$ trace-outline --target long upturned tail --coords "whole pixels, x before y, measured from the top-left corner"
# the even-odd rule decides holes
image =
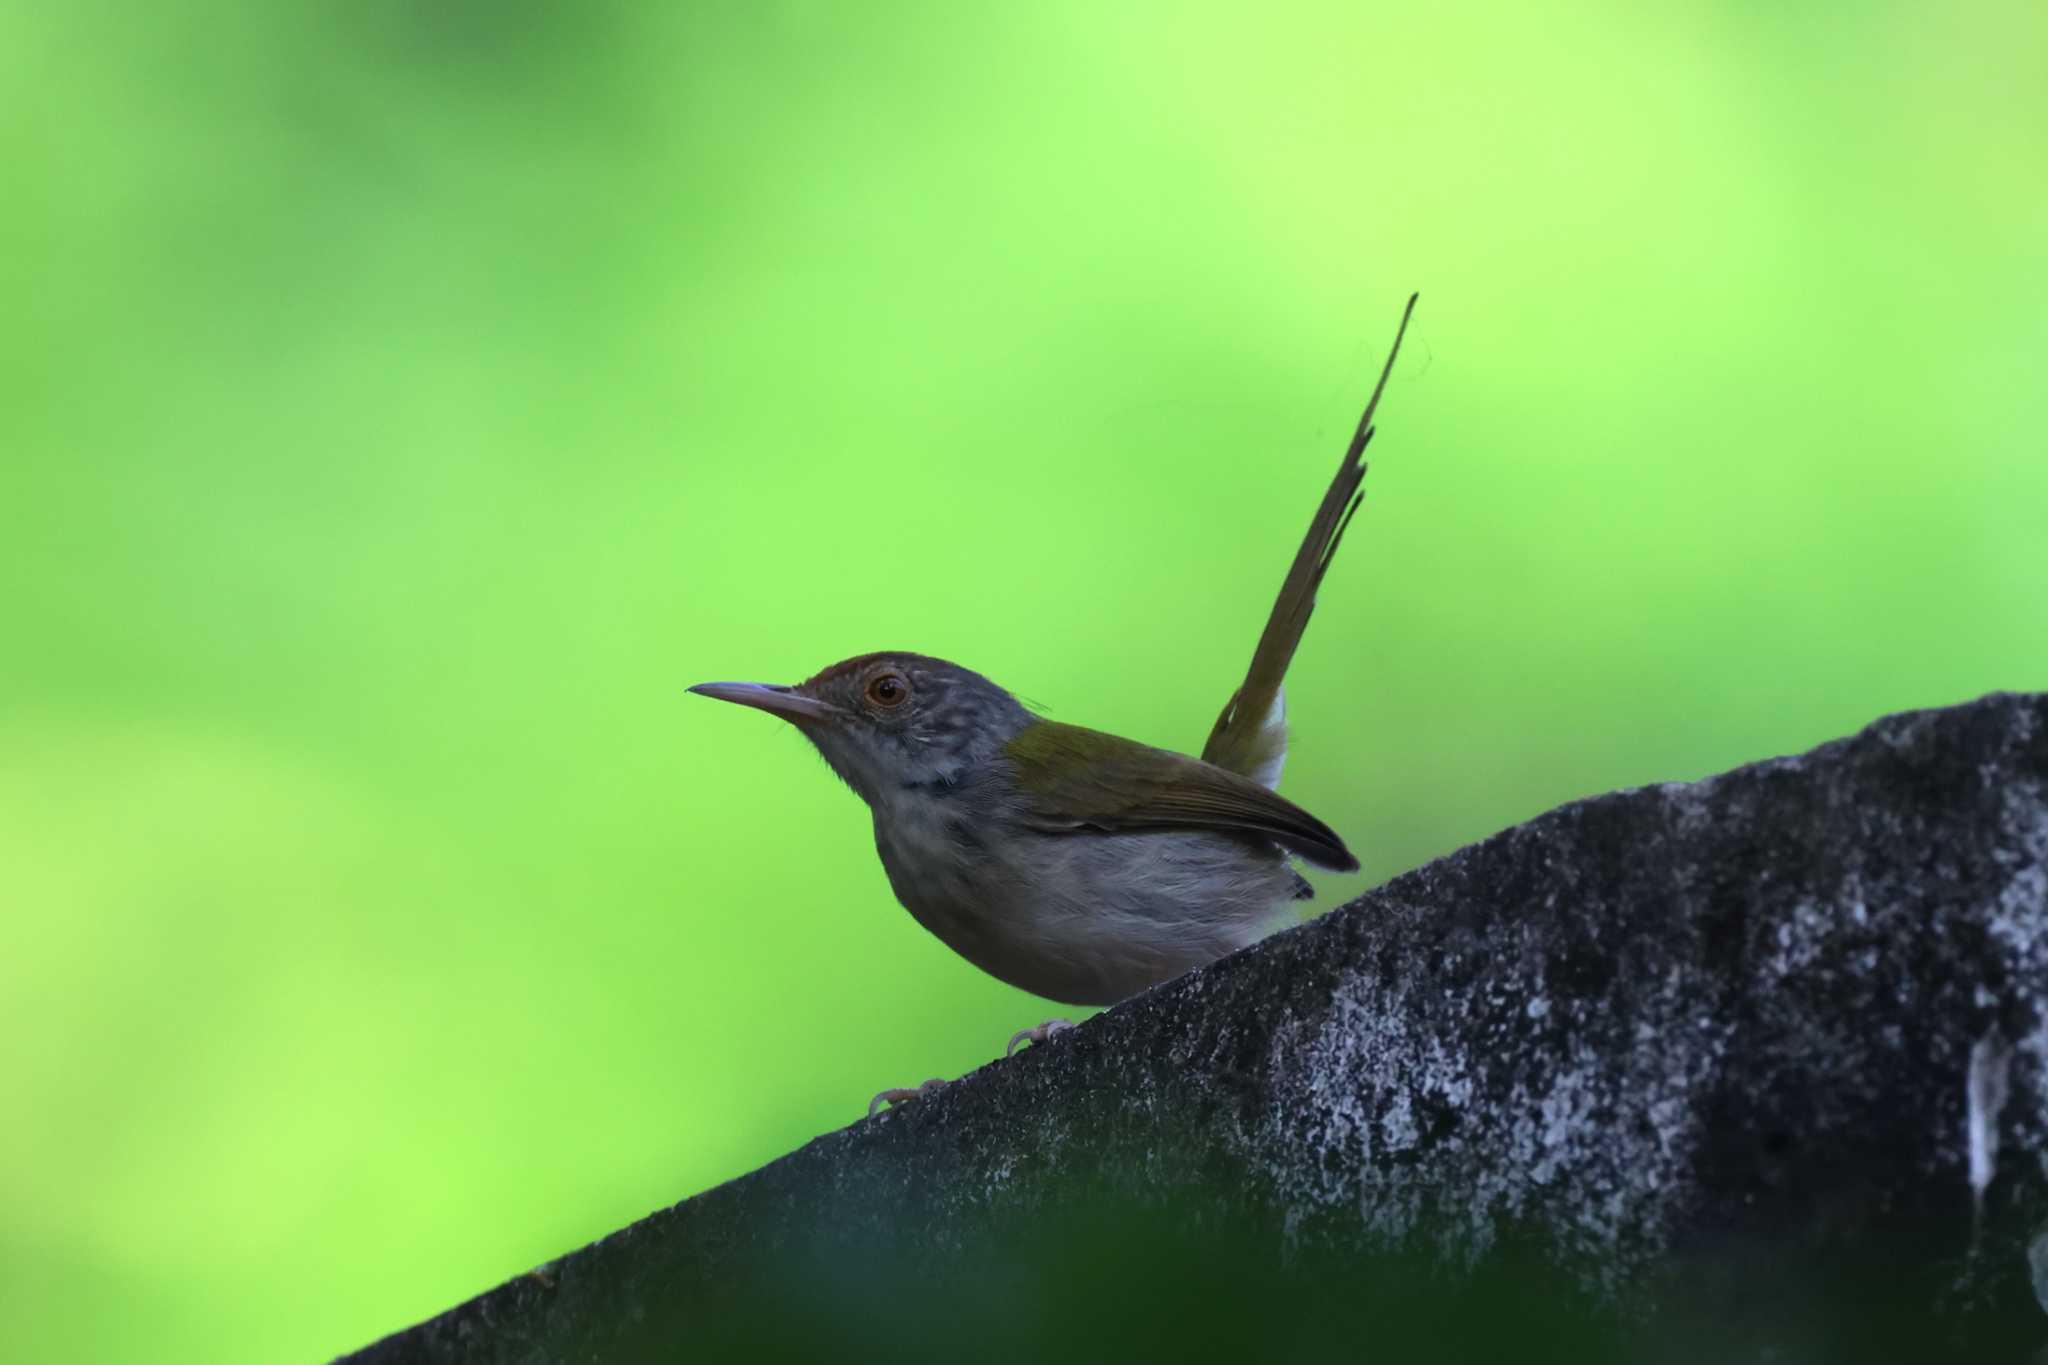
[[[1373,419],[1420,293],[1410,295],[1386,362],[1336,474],[1322,500],[1288,572],[1259,641],[1245,679],[1220,713],[1201,755],[1205,761],[1277,788],[1286,755],[1287,733],[1283,680],[1315,605],[1316,592],[1363,497],[1360,487],[1367,467],[1362,456],[1374,433]]]

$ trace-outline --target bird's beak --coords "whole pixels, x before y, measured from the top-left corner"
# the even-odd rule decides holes
[[[837,708],[799,692],[790,686],[745,682],[706,682],[689,687],[690,692],[763,710],[797,723],[835,720],[841,715]]]

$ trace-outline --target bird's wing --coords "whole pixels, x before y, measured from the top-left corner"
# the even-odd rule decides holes
[[[1340,871],[1355,871],[1359,865],[1340,838],[1321,821],[1256,782],[1205,762],[1081,727],[1040,720],[1019,733],[1002,751],[1014,770],[1023,805],[1021,816],[1031,828],[1060,833],[1077,831],[1128,832],[1181,829],[1240,833],[1265,838],[1320,866]]]
[[[1366,468],[1362,455],[1374,432],[1372,422],[1418,297],[1411,295],[1383,370],[1338,470],[1322,500],[1280,590],[1244,680],[1220,714],[1203,749],[1202,760],[1275,787],[1286,753],[1287,735],[1282,682],[1314,608],[1316,592],[1364,495],[1359,491]]]

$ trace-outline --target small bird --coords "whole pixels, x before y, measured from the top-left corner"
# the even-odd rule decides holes
[[[1333,556],[1358,506],[1372,422],[1418,296],[1411,296],[1377,384],[1280,590],[1243,682],[1220,713],[1199,759],[1035,715],[995,682],[958,664],[910,652],[874,652],[835,663],[798,685],[708,681],[689,691],[769,712],[793,723],[872,810],[877,851],[895,894],[916,920],[967,960],[1005,982],[1054,1001],[1079,1005],[1110,1004],[1248,945],[1290,919],[1289,907],[1313,894],[1289,859],[1349,872],[1359,863],[1328,825],[1275,793],[1288,747],[1283,681]],[[1013,1038],[1040,1041],[1066,1024],[1056,1020]],[[901,1089],[876,1096],[876,1104],[920,1093]]]

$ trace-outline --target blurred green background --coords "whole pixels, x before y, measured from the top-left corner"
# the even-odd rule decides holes
[[[892,901],[861,808],[786,726],[682,694],[703,678],[795,679],[852,652],[909,647],[967,662],[1061,718],[1193,749],[1235,681],[1411,288],[1424,299],[1384,407],[1369,493],[1291,678],[1296,744],[1285,790],[1346,834],[1368,873],[1322,880],[1323,905],[1566,799],[1798,750],[1891,711],[2048,682],[2048,11],[2040,5],[1470,5],[304,3],[32,4],[0,3],[0,361],[0,1358],[311,1361],[348,1349],[857,1117],[875,1089],[975,1068],[1046,1008],[957,961]]]

